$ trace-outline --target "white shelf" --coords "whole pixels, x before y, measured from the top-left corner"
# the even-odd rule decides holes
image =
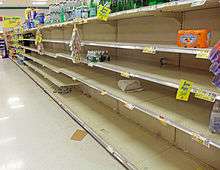
[[[185,48],[179,47],[175,45],[170,45],[152,44],[135,43],[131,43],[115,42],[105,42],[87,41],[82,41],[82,45],[85,46],[97,46],[104,47],[119,48],[123,49],[140,50],[144,50],[145,47],[153,47],[156,53],[157,52],[163,52],[176,53],[191,54],[195,54],[195,55],[201,52],[202,51],[207,50],[211,51],[211,48]]]
[[[194,10],[207,8],[218,7],[220,6],[219,0],[180,0],[178,1],[171,2],[150,6],[148,6],[140,8],[130,10],[122,11],[110,14],[108,19],[111,20],[116,20],[130,18],[147,16],[162,15],[167,15],[167,13],[170,13],[172,17],[173,17],[177,16],[176,12],[190,11]],[[71,21],[49,25],[42,26],[40,29],[47,29],[57,27],[62,27],[75,24],[84,24],[90,22],[98,21],[97,17],[91,17],[93,18],[83,19],[76,19],[73,21]],[[37,29],[38,28],[34,28],[32,29],[26,30],[22,33],[24,34],[30,32],[36,31]]]
[[[113,42],[105,42],[87,41],[82,41],[81,45],[84,46],[93,46],[106,47],[124,49],[137,50],[141,50],[143,51],[145,47],[153,47],[155,52],[163,52],[174,53],[191,54],[196,55],[202,52],[203,51],[211,51],[212,48],[185,48],[179,47],[175,45],[170,45],[152,44],[134,43]],[[68,44],[70,43],[70,41],[62,40],[51,40],[47,39],[49,40],[43,40],[43,42],[55,43]],[[24,39],[27,41],[28,41],[28,39]],[[32,41],[31,38],[30,41]]]
[[[159,84],[177,89],[179,88],[179,83],[181,79],[185,79],[194,82],[191,92],[195,94],[198,89],[205,89],[215,94],[216,96],[216,100],[220,100],[220,90],[211,83],[211,74],[204,71],[199,71],[195,69],[183,68],[180,70],[176,67],[166,66],[162,68],[157,65],[145,62],[145,64],[139,63],[133,63],[121,60],[114,61],[108,62],[88,63],[86,62],[88,61],[84,60],[82,62],[86,64],[87,64],[108,70],[119,73],[128,72],[130,77],[134,77],[138,78]],[[55,53],[50,55],[48,55],[53,57],[56,56],[55,58],[60,57],[72,60],[68,54],[60,53],[60,55],[59,55]],[[47,52],[45,52],[45,55],[47,55]]]
[[[93,99],[87,97],[78,91],[77,90],[67,95],[54,94],[53,89],[47,81],[42,77],[36,73],[26,68],[21,68],[30,76],[60,104],[64,109],[69,108],[68,112],[87,130],[114,156],[128,168],[131,169],[144,169],[145,167],[156,168],[158,167],[158,170],[161,166],[165,169],[176,169],[177,166],[179,170],[193,170],[199,167],[203,169],[210,169],[210,167],[193,158],[188,154],[176,148],[159,137],[143,129],[135,123],[128,121],[125,117],[121,116],[108,107],[99,103]],[[119,154],[123,152],[123,155]]]
[[[70,78],[64,75],[58,74],[46,68],[45,68],[38,64],[33,62],[34,61],[24,61],[26,65],[27,65],[40,74],[45,78],[46,78],[57,86],[60,87],[70,86],[74,85],[74,81]]]
[[[216,94],[216,99],[220,101],[220,89],[215,86],[211,83],[211,79],[212,75],[211,74],[206,72],[207,71],[200,71],[195,69],[185,68],[181,68],[181,70],[179,70],[179,68],[173,66],[169,66],[159,67],[159,65],[145,62],[144,64],[140,63],[133,63],[121,60],[117,60],[109,62],[87,63],[84,59],[83,63],[87,64],[108,70],[119,73],[127,72],[130,76],[130,77],[134,77],[138,78],[159,84],[177,89],[179,88],[179,83],[181,79],[189,80],[190,81],[194,82],[191,92],[195,94],[198,89],[205,89],[215,94]]]
[[[71,41],[63,40],[57,40],[53,39],[55,40],[51,39],[44,39],[42,40],[43,42],[54,43],[67,44],[67,46],[70,42]]]
[[[64,40],[48,39],[43,39],[42,42],[55,43],[68,44],[70,43],[70,41]],[[19,40],[26,41],[35,41],[35,39],[21,39]]]
[[[150,85],[144,88],[147,90],[143,91],[134,93],[125,93],[120,90],[117,86],[117,81],[113,75],[104,73],[89,69],[85,67],[80,66],[69,63],[62,64],[55,60],[46,61],[43,57],[39,63],[39,64],[44,63],[44,66],[57,72],[60,72],[96,90],[100,92],[104,92],[108,95],[126,104],[127,103],[131,105],[136,109],[145,113],[159,120],[160,120],[161,116],[165,118],[164,121],[168,124],[177,128],[191,135],[197,134],[204,138],[205,140],[209,141],[209,144],[220,148],[220,134],[213,134],[208,130],[209,116],[211,107],[211,103],[199,101],[191,98],[190,102],[182,102],[175,99],[175,91],[171,91],[167,89]],[[53,65],[53,67],[50,66]]]
[[[35,48],[24,46],[18,46],[24,49],[29,50],[35,52],[39,53],[38,52],[40,51]]]

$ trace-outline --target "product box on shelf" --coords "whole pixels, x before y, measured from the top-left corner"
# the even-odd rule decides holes
[[[177,40],[177,44],[179,47],[194,48],[208,48],[210,44],[211,34],[212,33],[208,30],[206,29],[202,29],[200,30],[179,30],[178,33]]]

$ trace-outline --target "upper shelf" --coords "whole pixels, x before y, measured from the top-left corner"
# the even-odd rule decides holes
[[[110,14],[109,16],[109,20],[118,20],[122,19],[139,17],[148,16],[153,16],[162,15],[160,16],[167,15],[173,17],[177,17],[176,13],[179,12],[195,10],[200,9],[216,7],[220,6],[219,0],[178,0],[180,1],[175,1],[156,5],[148,6],[140,8],[122,11]],[[47,25],[40,27],[40,29],[46,29],[56,27],[61,27],[76,24],[82,24],[90,22],[97,21],[97,17],[90,17],[92,18],[84,19],[75,19],[75,20],[62,23]],[[34,28],[32,29],[26,30],[23,32],[24,34],[30,32],[38,30],[36,29],[38,28]]]
[[[115,48],[128,49],[139,50],[143,50],[146,48],[152,48],[152,52],[162,52],[177,53],[190,54],[194,54],[196,55],[206,50],[211,51],[211,48],[185,48],[179,47],[175,45],[171,45],[153,44],[133,43],[114,42],[106,42],[88,41],[82,41],[82,45],[87,46],[95,46],[106,47]]]
[[[171,45],[153,44],[135,43],[114,42],[109,42],[91,41],[82,41],[81,44],[83,46],[94,46],[103,47],[118,48],[123,49],[138,50],[142,50],[142,51],[146,48],[151,48],[150,52],[149,51],[145,53],[150,53],[162,52],[175,53],[190,54],[195,55],[199,54],[203,52],[210,52],[212,48],[187,48],[179,47],[175,45]],[[43,42],[56,43],[68,44],[71,42],[66,40],[44,39]],[[23,39],[21,40],[28,41],[34,41],[34,39]]]

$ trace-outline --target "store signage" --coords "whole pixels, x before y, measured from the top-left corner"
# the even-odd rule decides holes
[[[98,19],[103,21],[107,21],[110,13],[111,11],[112,10],[107,7],[102,5],[99,5],[99,7],[97,13],[97,17]]]
[[[181,80],[180,83],[179,88],[177,92],[176,98],[177,100],[188,101],[189,99],[190,93],[192,88],[192,84],[194,84],[190,81],[185,80]]]
[[[3,21],[3,27],[6,28],[13,28],[21,24],[22,20],[21,21],[21,17],[17,16],[4,16]]]

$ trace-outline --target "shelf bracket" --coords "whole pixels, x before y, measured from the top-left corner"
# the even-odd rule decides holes
[[[211,112],[210,121],[209,128],[212,133],[220,133],[220,101],[218,100],[216,100],[213,106],[213,108]]]

